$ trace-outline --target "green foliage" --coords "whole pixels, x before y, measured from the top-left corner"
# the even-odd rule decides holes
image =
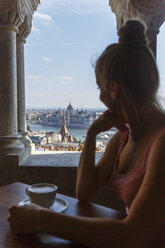
[[[73,137],[73,142],[77,142],[79,141],[75,138],[77,137]]]
[[[27,131],[31,132],[30,125],[31,124],[27,124]]]
[[[39,146],[37,142],[36,141],[32,142],[36,145],[34,146]]]

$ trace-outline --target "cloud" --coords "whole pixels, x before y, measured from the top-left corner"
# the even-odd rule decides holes
[[[34,15],[35,20],[37,20],[41,22],[41,25],[46,26],[50,26],[52,23],[52,17],[50,15],[41,13],[40,12],[36,12]]]
[[[31,94],[33,95],[31,96],[40,97],[43,95],[39,92],[36,92]]]
[[[43,60],[47,62],[51,62],[52,60],[48,57],[42,57],[42,61]]]
[[[43,78],[37,75],[26,75],[25,77],[25,81],[29,83],[36,84],[42,83],[41,82],[41,78]]]
[[[72,80],[72,77],[63,75],[61,76],[51,76],[53,77],[46,75],[33,75],[29,74],[25,76],[26,82],[32,84],[46,84],[50,83],[48,84],[59,83],[57,82],[62,83],[67,82]]]
[[[47,79],[47,81],[46,82],[51,84],[56,82],[55,81],[54,79]]]
[[[34,32],[40,35],[41,35],[41,30],[39,29],[33,24],[32,28],[32,32]]]
[[[30,80],[34,80],[38,79],[38,76],[36,75],[26,75],[26,78]]]
[[[44,14],[37,12],[33,14],[35,15],[34,16],[39,19],[47,21],[51,21],[52,19],[52,17],[50,15]]]
[[[25,66],[42,66],[42,64],[32,63],[29,63],[25,64]]]
[[[57,80],[68,81],[72,80],[72,77],[68,76],[59,76],[54,78]]]
[[[30,43],[27,42],[26,46],[31,47],[32,46],[36,46],[34,47],[38,46],[37,47],[41,45],[40,43],[32,43],[28,42]]]

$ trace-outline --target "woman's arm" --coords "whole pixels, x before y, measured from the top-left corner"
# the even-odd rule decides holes
[[[87,136],[84,148],[80,159],[79,166],[77,171],[76,192],[76,196],[79,200],[83,201],[87,201],[89,200],[103,187],[110,177],[113,167],[117,153],[117,150],[119,141],[121,134],[120,132],[114,135],[108,144],[106,150],[103,155],[99,162],[95,165],[95,150],[96,136],[89,131],[87,135]]]
[[[95,158],[96,138],[97,134],[103,131],[109,130],[111,128],[118,125],[122,126],[121,121],[117,120],[117,118],[111,115],[110,111],[106,111],[104,114],[91,125],[88,131],[83,151],[80,160],[77,173],[76,194],[77,198],[82,201],[86,201],[91,199],[95,193],[97,193],[106,182],[109,178],[112,171],[115,159],[117,154],[117,150],[121,133],[119,132],[111,139],[101,160],[95,165]]]
[[[47,233],[72,242],[89,247],[97,248],[107,248],[111,247],[120,248],[133,248],[128,246],[128,243],[125,235],[127,227],[124,222],[120,221],[100,218],[76,217],[68,216],[64,214],[59,214],[55,212],[47,210],[43,208],[38,208],[30,205],[28,206],[13,206],[9,209],[10,213],[8,220],[12,229],[14,233],[22,235],[27,235],[38,232],[42,232]]]

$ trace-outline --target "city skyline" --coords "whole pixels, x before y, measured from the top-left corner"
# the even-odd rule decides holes
[[[25,47],[25,74],[26,96],[26,108],[65,108],[70,100],[75,108],[105,108],[99,99],[99,91],[95,82],[94,66],[93,65],[98,57],[107,45],[111,43],[117,42],[116,17],[111,11],[108,0],[82,0],[78,1],[74,0],[42,0],[40,5],[34,16],[32,31],[27,40]],[[161,85],[160,93],[163,98],[165,94],[165,87],[164,58],[165,50],[163,42],[165,37],[165,25],[163,25],[158,36],[157,48],[157,60],[160,73]]]
[[[34,110],[39,111],[52,111],[61,109],[59,110],[64,111],[66,111],[67,107],[68,107],[69,103],[65,106],[61,107],[55,107],[57,106],[51,107],[52,106],[48,107],[50,106],[46,107],[32,107],[34,106],[30,107],[26,107],[26,111],[33,111],[31,110],[36,111]],[[106,109],[106,108],[103,104],[103,107],[81,107],[81,106],[79,107],[73,106],[75,110],[86,110],[90,112],[91,111],[105,111]],[[70,101],[71,103],[72,105],[72,101]]]

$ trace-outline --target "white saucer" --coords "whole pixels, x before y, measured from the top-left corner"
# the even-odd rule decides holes
[[[68,203],[62,199],[58,198],[56,198],[53,204],[50,209],[50,210],[58,212],[58,213],[63,212],[68,208]],[[19,206],[30,205],[31,203],[30,199],[25,199],[18,204]]]

